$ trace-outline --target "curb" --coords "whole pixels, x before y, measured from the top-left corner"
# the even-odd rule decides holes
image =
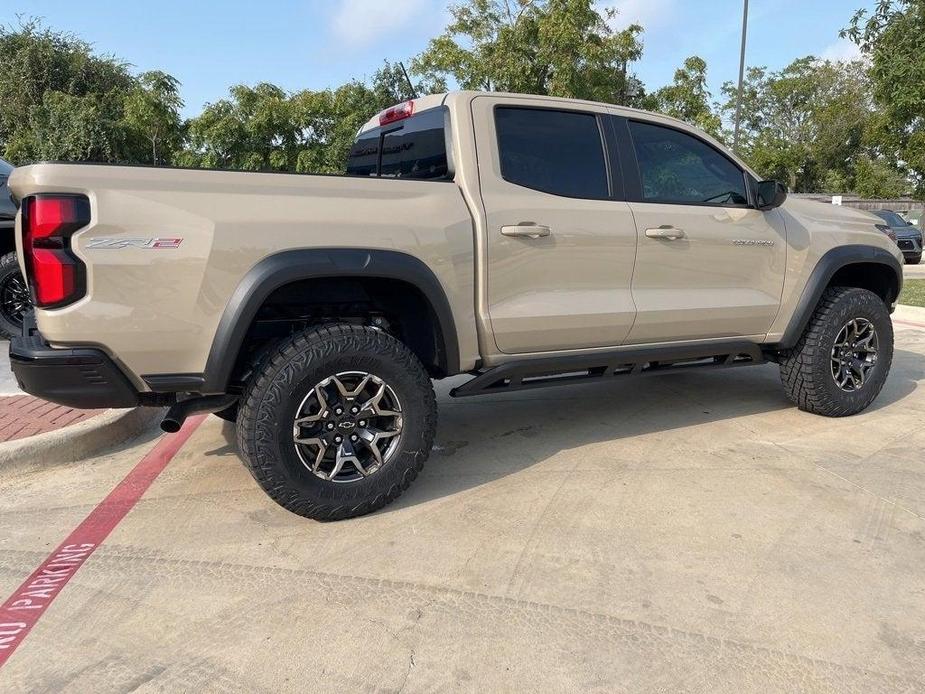
[[[45,467],[50,464],[72,463],[88,458],[104,450],[125,442],[153,428],[154,424],[163,417],[164,410],[160,408],[140,407],[128,410],[110,410],[84,421],[56,430],[17,440],[0,443],[0,469],[7,471],[11,469],[19,470],[34,467]]]
[[[908,305],[901,304],[900,303],[892,316],[898,320],[905,321],[912,321],[921,323],[925,323],[925,308]]]

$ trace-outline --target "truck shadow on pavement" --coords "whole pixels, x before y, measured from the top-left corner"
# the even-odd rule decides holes
[[[447,396],[450,387],[466,380],[462,377],[438,385],[439,427],[431,456],[415,483],[395,502],[376,513],[385,514],[471,490],[544,464],[549,471],[606,469],[607,473],[640,469],[648,465],[689,465],[692,453],[712,455],[731,467],[754,442],[792,441],[843,420],[827,419],[799,411],[785,396],[775,364],[712,372],[619,378],[607,382],[457,399]],[[896,349],[891,374],[880,396],[867,411],[849,421],[863,423],[864,418],[908,398],[925,378],[925,355]],[[233,425],[227,424],[221,429],[226,444],[206,455],[237,455]]]
[[[832,425],[834,421],[799,411],[784,394],[776,365],[721,371],[619,379],[607,383],[536,390],[455,400],[444,395],[439,396],[440,423],[433,451],[417,481],[399,500],[377,513],[386,513],[466,491],[544,464],[549,471],[605,469],[609,472],[676,463],[690,466],[691,450],[714,455],[721,464],[735,465],[743,448],[751,447],[750,441],[788,441]],[[862,424],[865,417],[908,398],[925,378],[925,355],[896,349],[892,372],[879,397],[867,411],[850,419]]]

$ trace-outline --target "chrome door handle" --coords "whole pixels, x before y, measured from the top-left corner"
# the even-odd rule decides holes
[[[543,237],[548,237],[551,233],[550,227],[531,223],[522,223],[515,225],[501,226],[501,234],[510,237],[515,237],[536,239]]]
[[[662,239],[667,240],[678,240],[686,237],[685,232],[681,229],[676,228],[670,225],[663,225],[657,228],[652,228],[646,229],[645,234],[648,238]]]

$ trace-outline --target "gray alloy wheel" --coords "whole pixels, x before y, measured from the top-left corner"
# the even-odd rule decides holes
[[[420,360],[399,339],[373,327],[336,324],[308,328],[274,344],[257,364],[241,398],[236,427],[241,458],[265,492],[280,505],[299,515],[324,521],[339,520],[370,513],[397,499],[416,478],[431,450],[436,429],[437,409],[432,383]]]
[[[399,447],[403,425],[401,404],[393,389],[382,379],[375,375],[362,371],[348,371],[327,377],[311,389],[297,408],[293,426],[293,436],[297,454],[307,469],[323,480],[340,483],[356,482],[376,473],[391,461]]]
[[[864,318],[854,318],[846,323],[839,332],[831,351],[831,364],[832,374],[837,386],[845,392],[853,392],[863,388],[870,372],[876,365],[878,357],[879,341],[876,329],[870,321]]]

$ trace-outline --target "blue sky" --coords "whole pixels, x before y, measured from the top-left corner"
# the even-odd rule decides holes
[[[181,79],[186,115],[196,114],[204,103],[222,98],[231,84],[270,81],[289,89],[322,88],[372,74],[384,59],[407,60],[425,47],[428,39],[440,32],[448,20],[446,0],[265,0],[259,3],[240,0],[161,0],[157,2],[86,0],[3,0],[0,15],[0,24],[15,24],[17,15],[42,17],[50,27],[72,31],[104,52],[112,53],[134,65],[136,70],[162,69]],[[601,0],[598,4],[618,7],[618,25],[636,21],[645,26],[643,59],[632,67],[651,90],[671,81],[674,71],[688,55],[698,54],[708,62],[710,86],[716,96],[723,81],[737,78],[742,0]],[[851,57],[852,45],[838,39],[838,30],[847,24],[855,8],[873,5],[871,0],[751,0],[748,64],[780,68],[797,57],[810,54],[833,58]]]

